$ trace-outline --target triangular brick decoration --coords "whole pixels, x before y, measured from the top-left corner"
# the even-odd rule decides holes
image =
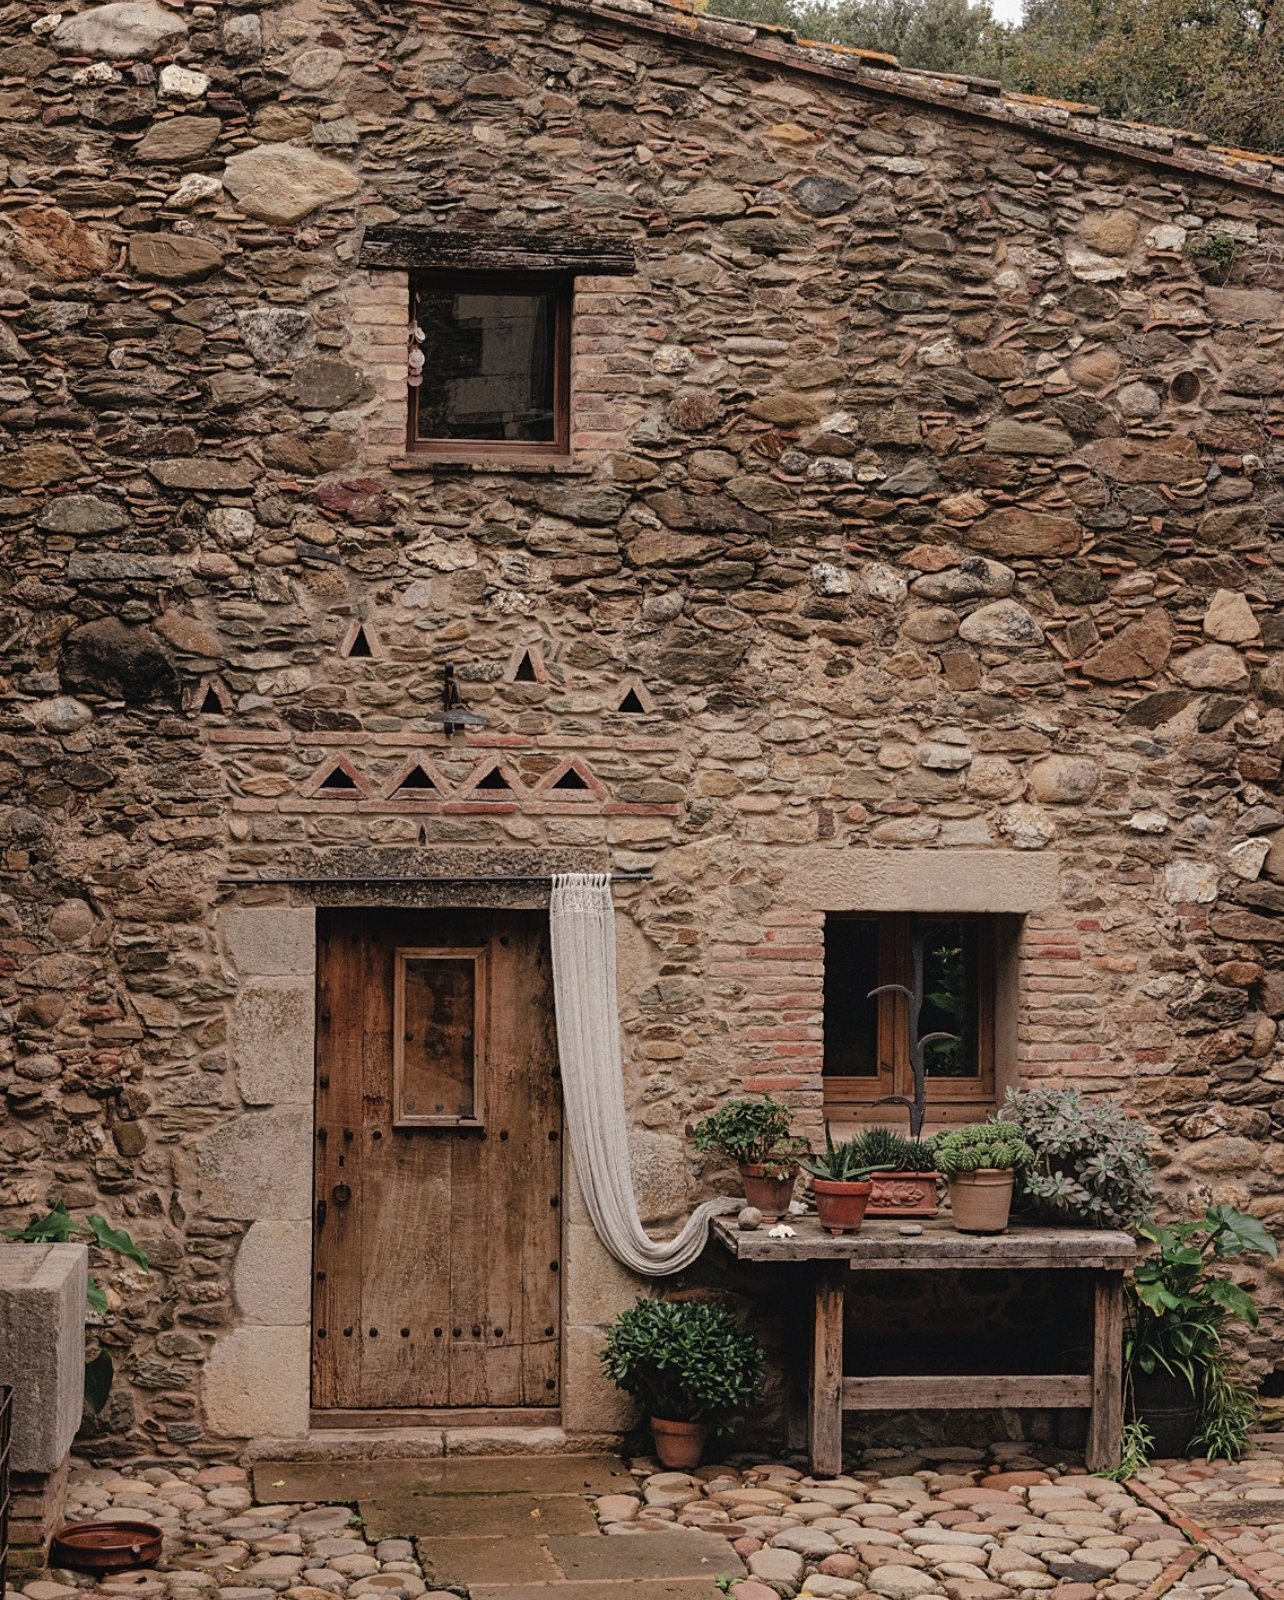
[[[548,683],[548,675],[539,644],[518,645],[510,658],[503,681],[513,683]]]
[[[445,797],[446,787],[438,774],[419,757],[413,757],[400,768],[385,788],[383,798],[387,799],[424,800],[440,800]]]
[[[346,756],[338,755],[323,765],[304,787],[301,792],[304,797],[345,798],[369,798],[369,784]]]
[[[553,798],[573,800],[605,800],[610,798],[606,787],[582,758],[576,757],[564,761],[544,775],[537,786],[536,793],[543,799]]]
[[[523,792],[521,784],[507,764],[501,758],[492,758],[475,772],[471,779],[460,792],[458,798],[497,802],[518,800]]]
[[[215,675],[206,675],[200,679],[189,703],[190,707],[199,715],[213,715],[230,716],[234,709],[233,700],[225,684]]]
[[[382,648],[379,640],[370,623],[358,620],[351,624],[340,646],[339,654],[342,659],[376,659],[382,655]]]
[[[632,679],[626,684],[616,705],[616,713],[628,715],[643,715],[651,713],[654,709],[653,699],[645,687],[636,679]]]

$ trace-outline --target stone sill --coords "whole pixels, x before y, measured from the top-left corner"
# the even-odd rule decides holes
[[[594,466],[589,462],[533,456],[522,458],[511,457],[485,458],[471,457],[455,459],[426,454],[404,456],[388,463],[390,471],[402,473],[493,475],[497,474],[579,476],[587,476],[593,474]]]

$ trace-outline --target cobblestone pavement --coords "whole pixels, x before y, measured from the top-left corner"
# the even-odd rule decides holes
[[[1047,1465],[1015,1444],[987,1451],[934,1452],[932,1458],[870,1459],[839,1479],[815,1480],[785,1463],[714,1465],[692,1474],[661,1471],[654,1462],[636,1461],[617,1491],[592,1501],[603,1533],[625,1537],[693,1529],[725,1537],[750,1573],[733,1588],[739,1600],[779,1600],[795,1596],[867,1600],[1098,1600],[1251,1600],[1253,1589],[1268,1600],[1284,1595],[1284,1453],[1263,1449],[1238,1464],[1170,1463],[1148,1469],[1141,1482],[1175,1512],[1217,1532],[1208,1549],[1199,1550],[1155,1508],[1110,1481]],[[255,1506],[246,1474],[233,1466],[74,1470],[66,1520],[144,1518],[164,1528],[165,1552],[158,1568],[91,1580],[64,1570],[47,1571],[22,1586],[26,1600],[87,1600],[86,1589],[107,1600],[321,1600],[442,1600],[460,1590],[429,1589],[417,1556],[431,1560],[431,1538],[368,1540],[352,1507],[311,1503]],[[629,1583],[549,1583],[546,1594],[613,1595]],[[718,1594],[717,1574],[708,1573],[707,1593]],[[523,1583],[519,1593],[536,1596],[540,1588]],[[503,1464],[496,1463],[501,1504]]]

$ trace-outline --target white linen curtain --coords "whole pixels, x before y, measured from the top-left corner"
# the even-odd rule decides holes
[[[557,1032],[563,1092],[572,1153],[580,1186],[596,1231],[606,1248],[628,1269],[646,1276],[667,1276],[685,1269],[702,1253],[712,1217],[738,1208],[743,1202],[724,1197],[699,1204],[675,1239],[653,1241],[642,1227],[633,1186],[628,1145],[618,1013],[614,913],[609,874],[559,874],[554,876],[550,908],[551,946]]]

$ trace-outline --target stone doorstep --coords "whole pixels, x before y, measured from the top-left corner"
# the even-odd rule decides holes
[[[265,1458],[251,1464],[253,1494],[257,1504],[376,1502],[380,1496],[523,1493],[539,1496],[607,1494],[632,1487],[633,1479],[619,1457],[604,1455],[474,1455],[391,1458],[360,1460]]]

